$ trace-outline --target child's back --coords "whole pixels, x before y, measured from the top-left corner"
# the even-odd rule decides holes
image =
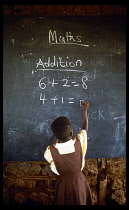
[[[45,157],[51,165],[51,168],[56,175],[55,197],[55,201],[54,204],[57,205],[93,205],[93,202],[90,188],[88,183],[83,173],[82,174],[82,169],[84,166],[84,159],[86,151],[87,145],[87,134],[86,130],[87,130],[85,126],[88,126],[88,121],[87,119],[83,119],[83,121],[82,130],[76,135],[75,139],[71,139],[73,133],[71,125],[69,121],[66,117],[61,117],[59,118],[58,118],[53,122],[51,127],[54,134],[57,138],[57,135],[60,140],[56,140],[58,139],[56,138],[52,145],[48,147],[45,153]],[[83,109],[85,117],[87,117],[87,112],[86,114],[87,109]],[[61,124],[59,121],[62,119],[62,120]]]

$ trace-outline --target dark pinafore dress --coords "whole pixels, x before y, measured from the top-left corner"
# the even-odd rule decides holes
[[[50,146],[50,150],[57,170],[60,175],[56,175],[55,192],[55,196],[54,205],[94,205],[93,202],[90,188],[88,183],[82,171],[81,172],[82,160],[82,151],[80,141],[77,139],[74,144],[75,148],[75,152],[67,154],[61,154],[59,153],[57,148],[53,145]]]

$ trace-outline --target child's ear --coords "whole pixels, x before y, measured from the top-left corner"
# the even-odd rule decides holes
[[[73,129],[70,133],[71,138],[73,135]]]

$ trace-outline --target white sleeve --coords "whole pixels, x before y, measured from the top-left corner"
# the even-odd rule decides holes
[[[82,149],[82,168],[81,168],[82,170],[85,164],[85,156],[87,149],[87,134],[86,130],[82,130],[76,135],[80,141]]]
[[[82,150],[83,156],[85,156],[87,149],[87,134],[86,130],[81,130],[76,136],[78,137],[81,143]]]
[[[49,145],[44,153],[44,156],[46,160],[47,160],[50,164],[52,160],[53,162],[53,159],[50,151],[50,147]]]
[[[52,156],[50,151],[50,147],[49,145],[44,153],[44,156],[46,160],[50,163],[50,167],[53,172],[58,175],[59,175],[59,174],[56,169]]]

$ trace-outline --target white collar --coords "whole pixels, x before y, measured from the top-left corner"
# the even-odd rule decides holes
[[[56,145],[53,145],[57,148],[62,148],[68,146],[72,144],[74,144],[74,143],[73,139],[68,140],[67,142],[61,143],[56,143]]]

